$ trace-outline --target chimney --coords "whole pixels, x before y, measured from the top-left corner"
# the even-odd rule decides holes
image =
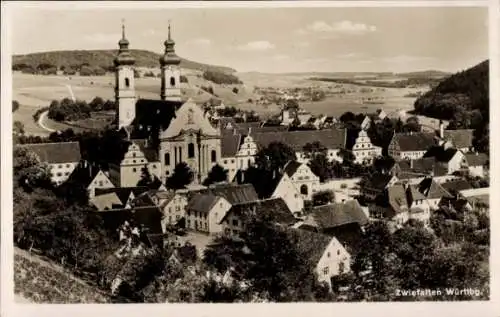
[[[442,140],[444,137],[444,124],[442,120],[440,120],[439,127],[439,135]]]
[[[248,129],[248,135],[252,134],[251,133],[252,129],[250,126]]]

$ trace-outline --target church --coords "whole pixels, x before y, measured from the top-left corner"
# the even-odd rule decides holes
[[[140,179],[143,167],[147,166],[151,174],[157,176],[163,183],[173,173],[175,166],[181,162],[186,162],[194,173],[194,182],[201,183],[207,176],[211,168],[221,159],[221,134],[218,128],[213,127],[201,108],[190,100],[183,100],[181,90],[181,59],[175,54],[175,43],[171,36],[171,29],[169,24],[164,54],[158,59],[161,71],[161,82],[158,100],[144,99],[137,99],[135,88],[134,73],[135,60],[129,49],[129,42],[125,36],[125,27],[122,25],[122,37],[119,42],[119,52],[114,60],[115,70],[115,100],[118,106],[117,123],[117,128],[125,132],[131,144],[120,161],[110,165],[110,171],[115,184],[120,187],[134,187]]]

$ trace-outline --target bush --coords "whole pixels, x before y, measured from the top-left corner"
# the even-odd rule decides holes
[[[235,86],[232,90],[232,91],[234,94],[238,94],[239,93],[239,89],[236,87]]]

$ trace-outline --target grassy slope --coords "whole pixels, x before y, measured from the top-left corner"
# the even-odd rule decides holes
[[[103,292],[88,284],[74,276],[62,267],[49,262],[34,254],[31,254],[15,247],[14,252],[14,291],[17,298],[36,303],[109,303],[112,301]]]
[[[87,63],[91,66],[96,66],[107,67],[113,65],[113,60],[117,54],[117,50],[76,50],[72,51],[56,51],[36,53],[21,55],[13,55],[13,64],[24,63],[35,67],[39,64],[44,63],[48,63],[58,66],[63,66],[78,65],[83,63]],[[150,51],[142,50],[130,50],[136,61],[136,65],[140,67],[159,67],[159,54]],[[203,71],[207,69],[225,72],[236,72],[231,68],[222,66],[210,65],[196,62],[181,58],[181,67],[188,69],[194,69]]]

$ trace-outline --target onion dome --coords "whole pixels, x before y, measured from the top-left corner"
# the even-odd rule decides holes
[[[129,48],[129,41],[126,39],[125,34],[125,27],[123,23],[122,26],[122,37],[118,43],[119,45],[119,51],[117,56],[115,57],[114,62],[115,66],[124,65],[131,65],[135,64],[135,60],[133,57],[130,53]]]
[[[169,23],[168,30],[168,37],[166,41],[164,43],[165,47],[165,51],[164,55],[160,57],[159,61],[162,66],[167,65],[179,65],[181,61],[181,59],[176,55],[175,50],[175,42],[171,37],[171,28]]]

